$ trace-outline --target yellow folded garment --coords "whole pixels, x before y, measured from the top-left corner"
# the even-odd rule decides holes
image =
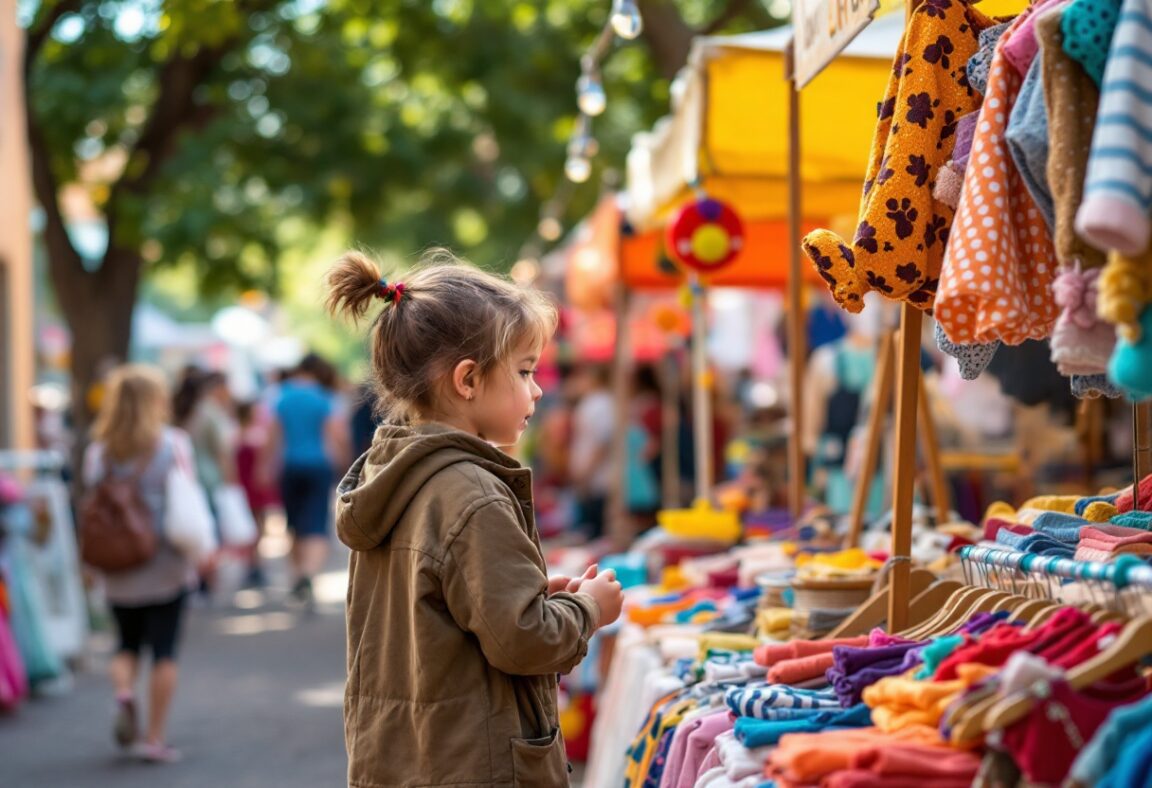
[[[796,557],[797,575],[800,579],[821,579],[843,577],[856,577],[870,575],[882,566],[881,562],[869,558],[865,552],[858,547],[838,552],[825,554],[814,554],[802,553]]]
[[[662,572],[659,588],[660,593],[669,593],[681,590],[687,588],[689,584],[685,577],[679,565],[665,567]]]
[[[762,637],[768,637],[778,639],[787,638],[790,634],[795,615],[793,609],[773,607],[759,610],[756,616],[756,624],[757,634]]]
[[[1029,508],[1075,514],[1075,504],[1083,496],[1064,496],[1051,495],[1047,496],[1037,496],[1025,502],[1020,509],[1027,509]]]
[[[1014,519],[1017,513],[1015,508],[1006,502],[1000,501],[996,501],[989,505],[981,522],[981,528],[983,529],[989,519],[997,518],[1010,521]]]
[[[1082,516],[1087,520],[1093,522],[1106,522],[1119,514],[1118,509],[1113,504],[1103,501],[1097,501],[1088,505],[1084,511]]]
[[[866,688],[863,692],[863,700],[872,710],[872,719],[875,726],[882,731],[890,732],[917,725],[937,726],[949,705],[971,686],[999,672],[999,667],[973,663],[959,666],[957,670],[958,678],[950,681],[917,680],[912,677],[917,670],[911,670],[903,675],[885,678]]]
[[[751,636],[734,633],[707,633],[699,635],[699,659],[703,661],[710,650],[729,651],[753,651],[760,643],[759,639]]]

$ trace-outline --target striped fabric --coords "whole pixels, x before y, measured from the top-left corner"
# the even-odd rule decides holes
[[[1152,207],[1152,0],[1123,0],[1104,75],[1100,106],[1088,165],[1084,201],[1077,215],[1076,228],[1085,240],[1104,251],[1115,250],[1126,255],[1139,255],[1148,247],[1150,234],[1149,212]]]
[[[766,719],[770,709],[780,708],[795,709],[840,709],[841,705],[835,693],[831,691],[815,691],[798,689],[785,685],[776,685],[764,683],[751,683],[745,687],[733,687],[726,692],[725,701],[732,713],[738,717],[752,717]]]

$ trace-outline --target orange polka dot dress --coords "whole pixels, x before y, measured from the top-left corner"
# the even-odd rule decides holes
[[[987,93],[980,112],[961,197],[947,245],[934,312],[949,339],[958,343],[988,343],[999,340],[1009,344],[1048,337],[1060,312],[1051,290],[1057,269],[1055,252],[1045,222],[1014,165],[1005,137],[1009,115],[1021,88],[1022,76],[1003,55],[1003,45],[1028,15],[1020,15],[998,44],[990,69]]]

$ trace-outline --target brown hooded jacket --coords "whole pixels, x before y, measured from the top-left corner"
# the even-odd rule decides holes
[[[434,424],[415,427],[379,427],[371,449],[355,463],[338,487],[337,532],[351,550],[347,613],[348,641],[345,722],[349,785],[364,788],[432,786],[485,786],[549,788],[568,785],[567,766],[556,708],[557,674],[569,672],[586,655],[588,638],[598,625],[599,610],[589,594],[563,592],[547,596],[546,568],[533,518],[530,472],[488,443],[458,430]]]

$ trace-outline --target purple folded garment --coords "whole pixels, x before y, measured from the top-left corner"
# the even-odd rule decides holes
[[[827,677],[833,688],[842,706],[846,708],[856,705],[862,701],[862,694],[865,689],[883,678],[900,675],[905,672],[903,665],[903,657],[860,670],[851,674],[844,674],[831,667],[827,672]]]
[[[920,666],[923,662],[922,652],[926,646],[919,646],[909,650],[905,655],[900,666],[900,672],[902,673]]]
[[[981,635],[988,631],[991,627],[998,623],[1006,621],[1010,615],[1009,611],[1002,611],[994,613],[983,612],[973,615],[961,629],[961,633],[977,636]]]
[[[955,166],[962,171],[966,168],[970,155],[979,113],[974,112],[959,119],[956,128],[956,139],[951,159]]]
[[[846,708],[861,702],[861,696],[864,689],[882,678],[901,674],[907,669],[902,666],[909,651],[922,649],[929,641],[908,641],[901,644],[877,647],[854,647],[838,646],[833,648],[833,667],[828,670],[826,675],[842,705]]]
[[[861,647],[837,646],[833,648],[833,668],[846,675],[850,675],[860,670],[893,660],[898,664],[910,649],[925,646],[928,642],[916,641],[911,641],[899,644],[879,647]]]

